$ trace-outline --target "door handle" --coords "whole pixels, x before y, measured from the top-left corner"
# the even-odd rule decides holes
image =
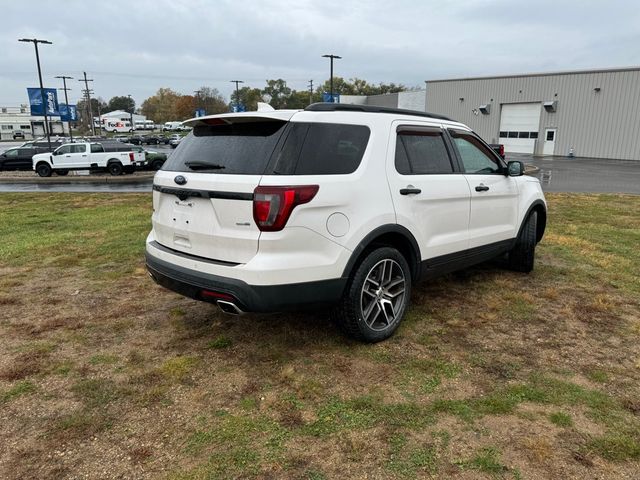
[[[475,189],[477,192],[488,191],[490,188],[487,186],[481,184],[481,185],[475,187]]]
[[[409,186],[406,188],[400,189],[400,194],[403,195],[419,194],[421,193],[421,189],[417,188],[414,188],[413,186]]]
[[[82,155],[82,157],[86,157],[88,155]]]

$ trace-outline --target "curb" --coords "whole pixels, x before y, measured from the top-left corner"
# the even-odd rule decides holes
[[[152,183],[154,175],[153,173],[134,176],[120,176],[116,177],[104,176],[73,176],[69,178],[57,176],[51,177],[0,177],[0,184],[88,184],[129,184]]]

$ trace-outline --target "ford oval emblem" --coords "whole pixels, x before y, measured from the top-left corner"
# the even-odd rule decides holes
[[[183,176],[181,175],[179,175],[174,178],[175,183],[179,185],[184,185],[187,183],[187,179]]]

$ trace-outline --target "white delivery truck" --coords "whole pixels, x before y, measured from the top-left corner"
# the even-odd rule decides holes
[[[189,130],[189,127],[183,126],[182,122],[178,122],[174,121],[175,122],[166,122],[163,126],[162,131],[180,131]]]
[[[103,127],[106,132],[116,132],[120,133],[127,132],[132,132],[133,128],[130,121],[117,120],[107,119],[103,119]]]
[[[40,177],[49,177],[54,172],[59,175],[65,175],[71,170],[106,170],[113,175],[119,175],[123,173],[133,173],[137,163],[143,163],[145,159],[145,152],[134,152],[129,145],[116,145],[115,141],[110,144],[92,143],[76,143],[64,144],[50,153],[35,154],[32,158],[33,168]]]

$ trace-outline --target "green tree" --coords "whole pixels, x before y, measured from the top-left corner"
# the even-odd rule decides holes
[[[273,108],[278,109],[286,108],[291,95],[292,91],[286,84],[286,80],[281,79],[275,80],[267,80],[267,85],[262,91],[263,97],[269,97],[269,103]]]
[[[135,101],[131,98],[127,96],[113,96],[109,101],[106,108],[109,112],[117,110],[122,110],[131,113],[135,111]]]
[[[246,111],[257,111],[257,102],[263,102],[262,93],[261,89],[256,88],[252,88],[246,86],[238,90],[240,103],[244,104]],[[229,111],[231,108],[237,101],[235,89],[231,95],[231,101],[229,105]]]

